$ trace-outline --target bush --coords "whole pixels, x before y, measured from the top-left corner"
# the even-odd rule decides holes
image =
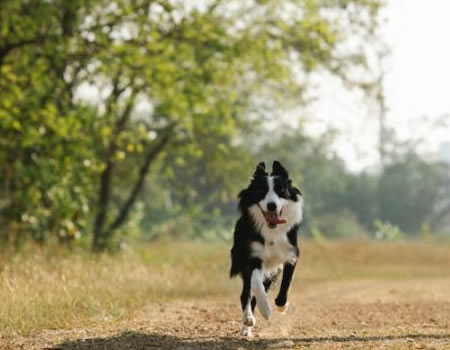
[[[384,222],[378,219],[374,221],[374,225],[376,229],[375,238],[378,240],[384,240],[391,241],[400,239],[403,235],[399,227],[390,223],[391,222]]]
[[[338,213],[328,214],[320,216],[316,221],[314,226],[318,229],[322,236],[329,238],[360,238],[369,236],[367,232],[357,219],[353,212],[345,210]]]

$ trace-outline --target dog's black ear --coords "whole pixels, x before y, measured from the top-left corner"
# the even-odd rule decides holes
[[[292,182],[289,178],[288,180],[289,196],[291,200],[296,201],[298,200],[297,195],[303,196],[303,193],[296,187],[292,185]]]
[[[241,199],[243,198],[247,195],[248,191],[248,189],[244,189],[240,191],[237,197],[239,198],[237,199]]]
[[[298,187],[292,186],[292,192],[298,195],[303,196],[303,193],[297,188]]]
[[[265,170],[265,164],[264,162],[260,162],[257,166],[254,173],[253,177],[256,178],[260,176],[264,176],[268,175],[266,171]]]
[[[271,175],[284,177],[285,178],[289,178],[289,175],[287,171],[281,164],[279,161],[275,160],[273,163],[272,168],[272,173]]]

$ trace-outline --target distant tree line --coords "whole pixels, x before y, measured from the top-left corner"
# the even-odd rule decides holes
[[[324,238],[352,238],[375,237],[378,230],[395,230],[409,237],[435,234],[450,235],[450,165],[435,159],[427,159],[417,154],[413,145],[407,146],[391,139],[390,144],[392,151],[385,154],[385,164],[357,173],[348,170],[343,159],[334,154],[330,145],[333,138],[331,134],[318,139],[308,137],[302,129],[279,130],[279,134],[265,135],[267,141],[258,147],[246,146],[237,156],[240,160],[249,159],[240,165],[246,169],[246,176],[233,177],[237,172],[226,163],[217,164],[216,171],[223,171],[224,181],[232,181],[232,194],[221,193],[221,188],[206,175],[208,164],[201,159],[188,160],[192,166],[187,170],[175,166],[174,176],[164,180],[165,198],[156,199],[160,190],[147,186],[144,198],[147,208],[155,208],[145,214],[143,222],[144,231],[157,235],[173,234],[229,238],[236,218],[236,193],[248,183],[252,168],[257,161],[279,159],[290,171],[291,176],[303,191],[305,199],[305,219],[301,234],[308,236],[319,235]],[[260,143],[261,133],[255,133],[254,138]],[[383,238],[389,238],[389,232],[381,232]]]
[[[276,145],[279,154],[285,154],[285,149],[292,149],[292,156],[288,157],[287,161],[301,180],[307,200],[306,215],[308,231],[317,228],[330,236],[360,236],[364,234],[373,235],[377,228],[376,220],[397,226],[404,233],[412,236],[428,232],[449,233],[450,215],[450,165],[435,159],[425,159],[416,153],[415,148],[399,144],[393,137],[390,141],[392,152],[385,152],[385,164],[360,173],[351,173],[344,165],[343,160],[330,152],[326,144],[322,144],[298,135],[293,134],[284,136],[280,144]],[[293,148],[298,146],[297,153]]]

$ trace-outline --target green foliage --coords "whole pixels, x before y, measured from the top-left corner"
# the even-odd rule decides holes
[[[392,241],[400,239],[402,237],[402,233],[399,227],[390,223],[391,222],[384,222],[380,220],[374,220],[374,225],[376,229],[375,238],[378,240],[383,240]]]
[[[369,235],[366,230],[358,221],[356,217],[353,213],[348,210],[344,210],[333,213],[325,214],[320,216],[316,218],[315,222],[319,231],[324,236],[328,238],[361,238],[368,237]]]
[[[218,0],[207,1],[202,7],[188,7],[184,2],[136,0],[79,0],[62,2],[29,0],[8,0],[0,2],[0,123],[1,207],[5,230],[1,233],[5,239],[19,241],[31,233],[36,240],[44,241],[49,237],[58,237],[63,241],[93,236],[94,248],[103,249],[116,231],[125,223],[141,193],[152,193],[146,174],[158,174],[156,187],[172,188],[168,195],[180,206],[192,208],[192,217],[215,218],[194,220],[216,222],[215,216],[203,213],[230,211],[230,200],[246,175],[253,156],[242,151],[246,134],[270,112],[298,99],[307,86],[296,77],[314,71],[327,70],[342,78],[356,65],[365,65],[362,53],[348,52],[347,56],[336,48],[357,30],[359,42],[368,42],[372,37],[380,1],[373,0],[323,1],[270,1],[224,3]],[[201,196],[208,199],[200,209],[194,202]],[[160,210],[168,211],[163,202],[156,202]],[[355,21],[356,12],[368,14]],[[178,182],[187,186],[171,187]]]
[[[403,230],[409,232],[419,233],[424,222],[431,221],[433,226],[438,225],[440,220],[448,213],[449,184],[448,169],[445,165],[427,162],[417,156],[416,154],[410,153],[403,158],[387,166],[381,175],[377,192],[378,196],[379,218],[384,221],[388,221],[397,225]]]

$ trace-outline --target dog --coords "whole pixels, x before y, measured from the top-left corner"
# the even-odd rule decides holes
[[[272,310],[267,293],[271,285],[282,272],[282,279],[278,295],[275,299],[275,304],[279,311],[283,313],[288,309],[288,293],[295,269],[300,253],[297,241],[297,233],[303,218],[303,196],[300,190],[293,186],[287,170],[279,162],[274,160],[270,176],[266,171],[264,161],[258,164],[248,187],[239,193],[239,210],[241,215],[235,225],[233,245],[231,249],[231,261],[230,278],[239,275],[242,279],[243,284],[240,299],[242,310],[242,325],[240,331],[241,336],[252,336],[252,328],[256,323],[254,312],[256,304],[264,319],[270,320]]]

